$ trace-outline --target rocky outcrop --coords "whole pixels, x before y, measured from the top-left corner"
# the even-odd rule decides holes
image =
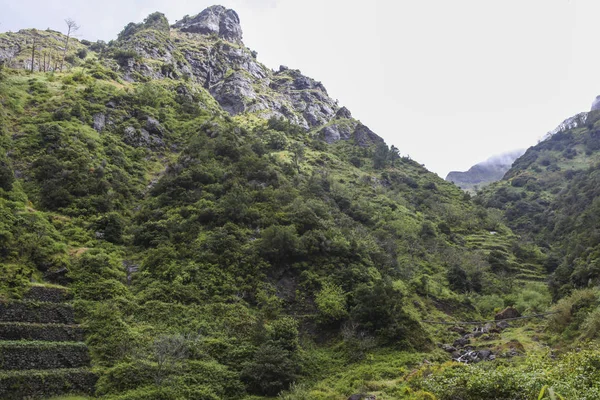
[[[335,122],[322,128],[319,132],[320,137],[325,141],[330,144],[340,140],[354,140],[355,144],[361,147],[367,147],[384,141],[366,126],[355,120],[351,119],[341,119],[335,121]]]
[[[542,141],[544,141],[548,139],[552,136],[558,133],[562,133],[576,128],[585,125],[588,117],[589,112],[583,112],[571,117],[566,119],[553,130],[546,134]],[[594,110],[594,104],[591,109]],[[593,103],[596,104],[596,101]]]
[[[187,16],[176,23],[173,27],[183,32],[198,33],[206,35],[215,34],[222,38],[231,42],[242,42],[242,31],[239,17],[235,11],[222,6],[216,5],[206,9],[196,16],[191,17]]]
[[[345,107],[339,107],[337,100],[331,98],[322,83],[304,75],[298,70],[282,66],[275,72],[257,61],[257,54],[246,47],[242,41],[243,36],[239,17],[235,11],[221,6],[212,6],[194,16],[187,16],[170,27],[165,15],[157,12],[149,15],[142,23],[129,23],[114,41],[102,48],[101,62],[124,80],[130,82],[143,82],[160,79],[186,80],[202,86],[210,93],[225,111],[232,115],[248,113],[267,119],[272,117],[283,118],[307,130],[315,130],[328,144],[339,140],[353,140],[358,146],[368,146],[383,140],[373,132],[353,118],[351,112]],[[50,40],[56,36],[54,32],[31,30],[23,33],[0,36],[0,59],[10,59],[17,51],[21,51],[22,62],[27,62],[26,49],[19,50],[16,46],[32,35]],[[161,132],[154,132],[142,123],[141,128],[127,127],[121,128],[126,142],[135,147],[159,148],[163,146]],[[114,128],[113,117],[109,111],[93,114],[92,127],[99,132]],[[83,47],[79,42],[73,41],[73,51]],[[96,51],[89,41],[85,51]]]

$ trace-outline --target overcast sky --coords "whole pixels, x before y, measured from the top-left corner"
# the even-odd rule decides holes
[[[323,82],[331,96],[350,109],[354,116],[400,150],[443,177],[451,170],[464,170],[494,154],[530,146],[564,119],[589,108],[596,95],[600,94],[598,37],[600,0],[377,0],[365,1],[343,0],[221,0],[220,4],[235,9],[241,17],[245,45],[258,52],[260,61],[274,69],[283,64]],[[64,18],[71,17],[80,24],[79,39],[111,41],[128,22],[140,22],[153,11],[164,12],[172,23],[187,14],[193,15],[216,2],[200,0],[0,0],[0,31],[31,28],[64,30]]]

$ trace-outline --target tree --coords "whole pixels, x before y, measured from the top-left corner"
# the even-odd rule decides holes
[[[392,145],[390,149],[389,158],[391,162],[391,166],[393,167],[395,166],[395,162],[400,159],[400,153],[398,148],[393,145]]]
[[[36,41],[35,36],[33,39],[32,49],[31,66],[31,72],[34,72],[35,59]]]
[[[63,53],[62,61],[61,62],[60,69],[62,72],[64,63],[68,49],[69,41],[71,34],[75,32],[81,27],[77,25],[75,21],[68,17],[65,21],[66,25],[67,23],[68,30],[65,43],[65,47]]]
[[[183,335],[179,334],[173,335],[162,335],[155,339],[153,346],[154,357],[157,363],[157,368],[155,372],[155,383],[160,386],[164,380],[165,377],[171,372],[184,360],[188,358],[189,352],[189,344],[190,340]]]
[[[373,156],[374,168],[377,169],[384,169],[389,159],[390,152],[388,146],[384,143],[380,143],[377,147],[374,152]]]
[[[290,150],[292,154],[292,159],[294,164],[299,174],[300,172],[300,164],[303,159],[304,159],[305,153],[305,149],[303,144],[296,142],[290,146]]]

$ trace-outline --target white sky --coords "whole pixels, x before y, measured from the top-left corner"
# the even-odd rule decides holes
[[[187,14],[193,15],[216,3],[236,10],[240,16],[245,44],[259,53],[259,60],[275,70],[281,63],[323,82],[331,96],[350,109],[354,115],[391,144],[443,177],[451,170],[464,170],[494,154],[530,146],[564,119],[589,108],[595,96],[600,93],[600,54],[597,44],[600,1],[595,0],[308,0],[196,0],[0,0],[0,31],[31,28],[64,30],[64,18],[71,17],[80,24],[79,38],[111,40],[129,22],[140,22],[153,11],[165,12],[171,23]]]

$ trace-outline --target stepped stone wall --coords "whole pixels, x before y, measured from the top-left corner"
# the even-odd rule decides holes
[[[89,369],[90,359],[87,347],[83,341],[84,337],[84,330],[75,323],[73,308],[67,301],[71,298],[66,288],[56,287],[33,286],[25,295],[22,300],[0,301],[0,399],[9,400],[41,399],[64,394],[93,394],[97,376]]]

